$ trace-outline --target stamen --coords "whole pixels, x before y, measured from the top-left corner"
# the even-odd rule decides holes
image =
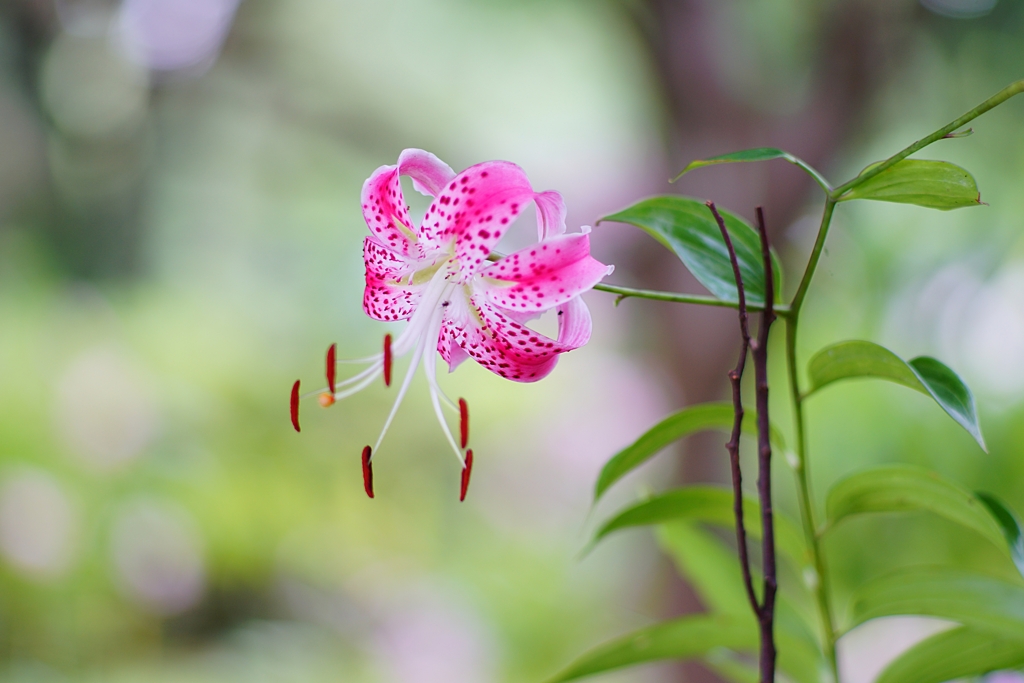
[[[459,398],[460,426],[461,446],[464,450],[468,444],[469,428],[469,420],[468,405],[464,398]]]
[[[436,416],[444,434],[460,464],[464,466],[464,457],[462,452],[453,436],[441,409],[441,404],[439,399],[443,398],[446,404],[458,411],[451,399],[443,394],[436,382],[436,361],[438,354],[432,349],[424,349],[424,359],[425,373],[427,378],[432,405]],[[438,314],[432,325],[427,329],[426,339],[436,339],[439,334],[442,321],[442,315]]]
[[[296,432],[300,432],[301,431],[298,418],[299,400],[299,393],[300,381],[296,380],[292,388],[290,398],[290,414],[292,425]]]
[[[407,392],[419,363],[423,354],[424,346],[423,340],[420,339],[417,347],[413,353],[410,364],[397,396],[379,437],[374,447],[374,450],[379,450],[380,445],[390,426],[404,397]]]
[[[460,502],[464,501],[466,496],[473,464],[473,451],[471,449],[466,452],[465,464],[462,471],[461,477]]]
[[[373,476],[371,460],[371,448],[368,444],[362,451],[362,471],[363,475],[364,489],[369,498],[374,499],[373,482]]]
[[[384,338],[383,357],[383,370],[385,386],[389,388],[391,381],[392,359],[392,350],[391,346],[392,338],[391,334],[386,334]]]
[[[336,344],[332,343],[327,352],[326,361],[326,375],[329,391],[332,396],[335,392],[336,364]]]

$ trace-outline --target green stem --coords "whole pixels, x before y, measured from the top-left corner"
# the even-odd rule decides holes
[[[811,553],[815,578],[809,587],[814,595],[822,627],[825,654],[835,682],[839,682],[836,651],[837,634],[830,599],[828,576],[818,534],[811,491],[802,396],[800,391],[796,359],[797,316],[786,319],[786,361],[794,415],[797,462],[794,470],[797,481],[797,489],[803,532],[807,546]]]
[[[808,262],[796,292],[789,308],[795,324],[797,319],[812,278],[824,247],[832,217],[836,202],[831,198],[827,198],[825,204],[819,230]]]
[[[786,361],[794,415],[796,448],[798,461],[795,470],[803,530],[806,542],[811,554],[816,576],[811,586],[822,623],[825,651],[834,679],[838,683],[836,649],[837,635],[830,598],[828,574],[818,534],[810,483],[809,462],[803,407],[803,396],[800,390],[796,351],[796,344],[800,312],[825,244],[836,203],[844,193],[893,166],[905,158],[955,131],[979,116],[1010,98],[1024,91],[1024,79],[1011,84],[971,110],[942,128],[914,143],[851,180],[828,192],[818,233],[805,270],[786,315]]]
[[[800,389],[797,365],[796,344],[800,310],[825,244],[836,202],[830,196],[826,201],[817,237],[786,320],[786,362],[794,415],[797,462],[795,472],[802,525],[806,544],[812,556],[813,567],[816,575],[810,587],[814,595],[822,626],[825,652],[834,680],[838,683],[838,672],[836,652],[837,637],[830,597],[827,573],[818,535],[811,490],[802,395]]]
[[[838,200],[844,193],[886,170],[910,155],[937,141],[1010,98],[1024,91],[1024,78],[1011,84],[960,117],[931,134],[919,140],[877,165],[872,167],[856,177],[831,191],[828,195],[834,200]]]
[[[684,303],[738,309],[738,302],[725,300],[703,295],[694,295],[670,292],[629,288],[615,285],[597,284],[593,289],[619,295],[619,300],[627,298],[638,298],[679,303]],[[788,306],[778,305],[772,307],[775,313],[781,317],[787,316],[790,310]],[[747,303],[747,309],[753,311],[760,311],[764,309],[763,305],[755,303]]]

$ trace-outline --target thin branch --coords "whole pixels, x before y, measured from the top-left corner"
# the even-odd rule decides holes
[[[741,333],[741,348],[736,367],[728,374],[731,383],[734,411],[734,422],[730,440],[726,445],[729,454],[734,497],[734,511],[738,552],[747,596],[754,614],[760,622],[761,609],[754,589],[747,544],[743,508],[742,478],[739,453],[741,431],[744,414],[741,393],[741,381],[750,345],[750,339],[744,286],[735,250],[723,219],[718,212],[713,202],[707,201],[707,205],[719,226],[729,254],[737,287],[738,297],[739,320]]]
[[[698,295],[652,290],[630,288],[622,286],[600,283],[594,286],[594,290],[617,294],[615,305],[628,298],[637,298],[678,303],[684,303],[717,307],[739,309],[739,303],[703,295]],[[781,317],[787,317],[790,308],[785,305],[775,305],[774,312]],[[747,304],[747,310],[758,312],[763,311],[763,305],[755,304]]]
[[[900,161],[938,140],[945,138],[967,123],[1018,94],[1024,93],[1024,78],[1010,84],[985,101],[950,123],[929,135],[920,139],[882,162],[864,171],[856,177],[834,189],[829,194],[830,198],[837,200],[854,187],[885,171]]]
[[[768,342],[770,327],[775,319],[772,304],[774,298],[772,265],[768,240],[762,207],[756,207],[757,225],[760,238],[765,275],[765,308],[762,314],[756,343],[753,347],[753,357],[755,372],[758,437],[758,456],[759,472],[758,487],[762,524],[762,560],[764,577],[763,600],[759,613],[761,635],[760,662],[761,683],[774,683],[776,652],[774,640],[774,613],[777,579],[771,487],[771,457],[768,384]]]

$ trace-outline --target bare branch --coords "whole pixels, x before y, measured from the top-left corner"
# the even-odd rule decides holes
[[[760,237],[765,283],[765,305],[761,318],[756,345],[753,350],[755,372],[758,439],[758,458],[759,472],[758,487],[762,525],[762,561],[764,576],[763,601],[758,613],[761,636],[760,663],[761,683],[774,683],[776,651],[774,640],[774,613],[777,579],[771,487],[771,454],[768,391],[768,342],[770,327],[775,319],[773,308],[774,286],[771,256],[762,206],[756,209],[758,230]]]
[[[736,367],[728,374],[731,383],[734,409],[734,422],[730,440],[726,445],[729,454],[734,497],[734,511],[738,551],[746,592],[754,614],[760,620],[761,610],[754,589],[746,538],[746,533],[743,512],[742,476],[740,466],[739,451],[741,430],[744,413],[741,394],[741,382],[750,345],[749,329],[744,287],[735,250],[723,219],[712,202],[708,200],[707,205],[711,211],[722,233],[730,258],[737,286],[739,319],[741,334],[741,348]]]

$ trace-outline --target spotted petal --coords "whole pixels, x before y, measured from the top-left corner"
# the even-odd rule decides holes
[[[558,355],[576,348],[586,342],[590,334],[590,317],[582,300],[575,304],[568,304],[559,319],[560,339],[554,340],[519,323],[481,297],[473,297],[470,303],[471,314],[462,320],[445,320],[439,346],[448,346],[441,354],[451,365],[453,360],[460,362],[459,356],[450,350],[459,347],[482,366],[504,378],[522,382],[538,381],[550,373],[557,362]]]
[[[488,301],[503,308],[521,312],[542,311],[567,302],[590,289],[609,273],[611,269],[590,256],[589,235],[582,232],[553,238],[509,255],[481,271],[482,283],[481,288],[485,293]]]
[[[445,163],[432,154],[423,150],[413,148],[402,151],[398,161],[398,172],[411,178],[414,189],[427,196],[435,197],[455,176],[454,171]]]
[[[422,255],[424,250],[418,243],[418,235],[412,224],[401,187],[400,175],[411,176],[415,189],[432,197],[454,177],[454,172],[435,156],[422,150],[408,149],[401,154],[397,165],[381,166],[364,182],[361,199],[364,218],[369,228],[387,248],[401,255],[412,256]]]
[[[376,237],[368,236],[364,241],[365,286],[363,303],[364,311],[372,318],[383,321],[404,320],[410,317],[419,303],[422,293],[423,285],[400,284],[411,270],[410,264],[383,245]]]
[[[535,195],[538,220],[538,241],[545,241],[550,238],[558,236],[564,233],[566,229],[565,219],[566,215],[566,207],[561,194],[555,191],[547,191]]]
[[[491,161],[472,166],[455,177],[427,209],[420,233],[433,243],[447,244],[454,240],[455,255],[460,265],[458,280],[464,282],[481,268],[487,257],[510,225],[532,200],[538,199],[538,230],[541,235],[557,234],[564,229],[564,204],[557,192],[535,193],[522,169],[513,163],[502,161]]]

